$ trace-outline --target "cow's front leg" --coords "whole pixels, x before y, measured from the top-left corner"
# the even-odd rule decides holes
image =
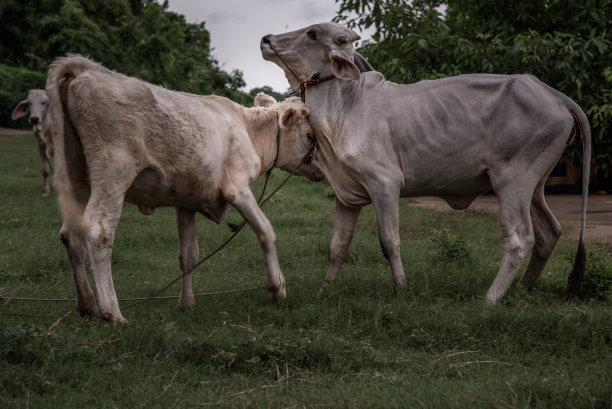
[[[60,238],[66,249],[68,254],[77,291],[77,301],[76,308],[81,315],[96,315],[97,311],[96,300],[86,275],[85,267],[86,247],[82,233],[74,231],[76,229],[70,229],[65,222],[60,231]]]
[[[38,147],[39,153],[41,160],[43,179],[43,187],[42,196],[45,197],[49,196],[50,193],[49,178],[51,171],[49,160],[49,158],[47,155],[47,148],[45,143],[37,136]]]
[[[262,246],[264,252],[268,276],[268,289],[270,298],[275,301],[286,298],[285,282],[278,260],[276,248],[276,238],[272,227],[269,221],[259,207],[251,191],[244,189],[233,195],[229,195],[229,201],[241,214],[254,230]]]
[[[324,284],[318,294],[319,299],[324,296],[328,288],[336,279],[340,269],[347,256],[350,245],[361,209],[361,207],[348,207],[344,205],[336,198],[334,222],[331,240],[330,241],[329,260]]]
[[[406,282],[400,252],[399,217],[399,192],[389,187],[386,187],[380,183],[375,191],[371,191],[372,200],[374,205],[380,244],[384,255],[389,261],[396,288],[401,289],[406,287]]]
[[[196,216],[194,212],[178,207],[175,209],[179,243],[179,260],[180,268],[183,273],[182,284],[179,302],[180,308],[185,309],[194,308],[195,302],[192,287],[192,273],[184,274],[189,271],[197,264],[199,252],[196,234]]]

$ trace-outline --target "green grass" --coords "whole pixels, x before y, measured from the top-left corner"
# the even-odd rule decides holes
[[[333,218],[333,204],[327,185],[294,178],[264,208],[277,233],[279,258],[288,284],[288,300],[279,304],[269,303],[265,289],[196,298],[196,309],[182,313],[176,299],[154,301],[123,311],[130,324],[115,327],[101,319],[79,317],[72,302],[24,302],[0,300],[0,408],[54,407],[147,408],[234,407],[275,408],[301,407],[392,408],[612,408],[612,307],[609,280],[612,269],[612,255],[592,244],[588,247],[593,273],[581,301],[567,303],[561,300],[577,243],[562,238],[535,290],[528,292],[514,284],[499,305],[487,306],[483,297],[498,268],[502,250],[501,234],[496,216],[469,212],[438,212],[401,204],[402,256],[409,288],[399,296],[394,291],[389,267],[379,247],[372,206],[364,208],[348,258],[328,299],[315,298],[324,278]],[[61,223],[54,198],[40,198],[42,180],[33,137],[0,138],[0,295],[44,298],[73,298],[75,293],[68,260],[58,235]],[[179,274],[173,209],[158,209],[153,216],[142,216],[134,206],[126,204],[118,230],[113,258],[114,279],[119,299],[146,296]],[[196,293],[266,285],[263,254],[251,229],[245,229],[228,247],[197,270],[193,285]],[[199,217],[198,238],[202,255],[209,252],[231,234],[228,228]],[[271,183],[273,188],[285,175],[275,170]],[[237,212],[231,210],[226,221],[240,222]],[[165,294],[178,295],[178,283]]]

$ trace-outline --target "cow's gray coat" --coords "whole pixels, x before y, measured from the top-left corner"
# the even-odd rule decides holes
[[[371,201],[374,205],[381,247],[389,260],[396,285],[403,288],[405,280],[400,254],[399,221],[399,198],[425,195],[440,196],[456,209],[466,208],[481,193],[493,188],[499,199],[504,251],[499,271],[485,297],[493,303],[505,294],[531,249],[532,256],[521,282],[531,287],[543,269],[561,233],[560,226],[544,201],[544,185],[548,175],[574,134],[576,127],[580,129],[584,146],[582,224],[576,268],[571,278],[579,281],[584,267],[582,260],[590,159],[590,131],[586,115],[571,99],[530,75],[466,75],[405,85],[389,82],[378,72],[363,72],[369,65],[354,51],[352,43],[360,37],[354,31],[333,23],[322,23],[279,35],[266,35],[261,42],[262,56],[282,67],[294,91],[306,84],[305,99],[319,146],[318,155],[325,173],[336,194],[336,211],[326,279],[333,282],[346,256],[361,207]],[[315,78],[326,80],[317,84]]]

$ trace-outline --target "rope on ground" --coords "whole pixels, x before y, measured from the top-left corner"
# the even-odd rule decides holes
[[[16,301],[41,302],[77,302],[76,298],[37,298],[4,296],[0,295],[0,299],[7,302]],[[201,297],[218,295],[263,289],[268,288],[265,286],[254,286],[245,288],[229,290],[224,290],[194,294],[194,297]],[[178,295],[173,296],[164,296],[152,298],[148,297],[140,297],[117,299],[121,302],[126,302],[146,300],[152,299],[150,300],[179,299]]]

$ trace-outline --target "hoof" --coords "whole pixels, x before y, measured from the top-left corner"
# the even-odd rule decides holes
[[[331,298],[334,292],[334,287],[332,282],[328,281],[326,281],[320,289],[317,294],[316,298],[321,301],[327,299]]]
[[[493,294],[493,293],[489,291],[486,295],[486,301],[487,305],[495,305],[501,296]]]
[[[406,280],[404,276],[397,278],[394,280],[394,284],[396,289],[405,289],[407,286]]]
[[[269,299],[275,302],[279,302],[287,298],[287,296],[285,287],[285,283],[281,283],[281,285],[279,286],[269,286],[268,289]]]
[[[77,304],[76,309],[82,317],[83,316],[94,316],[98,314],[98,310],[95,301],[91,302],[84,302],[78,301]]]
[[[122,324],[127,324],[128,321],[123,317],[121,313],[115,315],[109,312],[102,314],[102,318],[107,321],[109,321],[113,323],[113,325]]]
[[[194,308],[195,306],[195,301],[193,297],[186,297],[185,299],[181,298],[179,301],[179,307],[183,310],[189,310]]]

